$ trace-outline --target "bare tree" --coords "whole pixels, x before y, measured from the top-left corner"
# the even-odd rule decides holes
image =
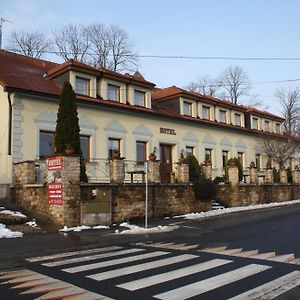
[[[220,78],[220,81],[223,88],[228,94],[228,96],[230,99],[232,103],[237,104],[239,100],[240,96],[247,95],[250,88],[250,80],[248,75],[247,74],[241,67],[237,66],[229,66],[223,73]]]
[[[10,47],[13,51],[22,53],[23,54],[31,57],[40,58],[45,55],[47,51],[51,50],[52,42],[48,39],[47,39],[45,35],[36,31],[36,32],[15,31],[11,34],[11,38]]]
[[[284,124],[285,132],[289,134],[295,134],[299,135],[300,125],[300,91],[298,87],[288,90],[282,88],[277,90],[276,89],[275,96],[279,99],[282,109],[282,115],[283,115],[285,119]]]
[[[267,156],[272,158],[274,162],[276,162],[280,167],[284,166],[287,161],[292,158],[295,153],[299,148],[300,144],[300,142],[294,138],[290,136],[285,136],[281,138],[267,137],[263,137],[263,143],[262,141],[264,151]]]
[[[86,30],[83,26],[70,24],[62,28],[61,30],[54,32],[54,39],[57,49],[58,47],[57,55],[61,56],[65,61],[71,59],[76,59],[74,60],[85,62],[86,60],[86,56],[89,46],[89,36]]]
[[[87,27],[86,30],[88,33],[89,39],[90,41],[88,57],[89,55],[89,63],[97,67],[101,66],[107,68],[109,67],[109,57],[111,49],[110,46],[110,41],[108,33],[105,26],[103,24],[97,23],[99,24],[94,24]]]
[[[190,82],[190,83],[186,88],[187,90],[199,93],[203,95],[214,96],[216,96],[217,91],[218,91],[221,86],[219,80],[211,78],[208,76],[203,76],[194,82]]]
[[[133,43],[130,39],[128,35],[124,30],[117,26],[111,25],[108,29],[109,41],[112,57],[109,65],[109,69],[116,71],[127,70],[132,70],[132,68],[136,68],[137,64],[137,55],[133,51]]]

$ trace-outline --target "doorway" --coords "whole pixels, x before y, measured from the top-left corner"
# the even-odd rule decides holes
[[[171,182],[172,162],[172,145],[168,144],[160,144],[160,170],[161,182],[164,183],[169,183]]]

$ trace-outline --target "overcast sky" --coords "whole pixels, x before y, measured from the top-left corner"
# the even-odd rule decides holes
[[[40,31],[50,35],[53,29],[57,29],[69,23],[73,23],[86,25],[97,22],[118,25],[126,31],[134,42],[136,51],[142,55],[188,56],[209,57],[215,56],[238,57],[300,57],[300,30],[299,21],[300,1],[296,0],[247,0],[204,0],[153,0],[149,1],[137,0],[105,0],[10,0],[0,2],[0,16],[14,23],[4,23],[3,30],[3,46],[8,47],[10,34],[13,30]],[[219,60],[175,59],[140,58],[139,69],[146,79],[155,83],[160,87],[175,85],[182,87],[204,75],[215,77],[229,65],[239,65],[247,72],[254,84],[249,93],[259,95],[272,112],[279,114],[280,110],[274,92],[277,88],[300,86],[300,80],[289,83],[276,83],[268,84],[263,82],[300,79],[300,61],[241,61]]]

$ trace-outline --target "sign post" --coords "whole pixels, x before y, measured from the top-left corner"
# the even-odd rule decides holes
[[[144,165],[145,179],[145,187],[146,185],[145,194],[145,229],[147,229],[148,225],[148,161],[145,161]]]

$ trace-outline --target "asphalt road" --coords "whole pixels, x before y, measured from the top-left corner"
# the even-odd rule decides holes
[[[57,234],[40,234],[26,235],[22,239],[0,240],[0,271],[17,270],[27,270],[69,283],[77,287],[115,299],[176,299],[176,295],[180,295],[180,287],[184,286],[186,291],[204,285],[207,291],[188,295],[194,299],[227,299],[290,274],[296,274],[298,280],[294,287],[276,298],[281,300],[286,299],[300,299],[299,277],[300,271],[300,265],[274,261],[269,259],[256,259],[254,255],[246,257],[240,254],[252,250],[261,253],[275,253],[275,257],[291,254],[296,258],[300,257],[300,243],[298,230],[300,226],[300,204],[292,206],[237,213],[207,219],[195,220],[170,219],[166,220],[150,220],[150,226],[171,224],[179,226],[176,230],[168,233],[129,236],[113,234],[114,230],[92,231],[84,231],[79,233]],[[58,257],[40,261],[27,261],[26,258],[78,250],[83,251],[117,245],[120,249],[105,250],[112,255],[110,258],[101,257],[95,258],[87,257],[92,263],[96,263],[108,261],[108,265],[99,265],[97,270],[86,270],[87,263],[81,258],[87,255],[81,252],[70,256],[78,261],[70,263],[66,266],[45,266],[44,263],[56,263],[64,258]],[[20,295],[20,289],[8,289],[11,285],[0,285],[0,299],[36,299],[30,294]],[[134,271],[119,277],[97,281],[88,277],[100,273],[108,272],[120,274],[122,268]],[[137,289],[131,285],[139,284],[136,280],[144,280],[149,277],[157,276],[159,274],[166,274],[161,282],[147,286]],[[210,264],[216,260],[220,265],[216,267],[209,267],[205,270],[200,272],[193,269],[196,264],[200,268],[204,265]],[[170,259],[175,262],[179,255],[186,255],[177,262],[170,265],[164,265],[164,261]],[[206,287],[215,282],[222,282],[210,289]],[[158,271],[150,267],[153,263],[159,265]],[[186,269],[186,275],[181,277],[175,271],[179,269],[183,275]],[[73,273],[66,271],[69,267],[77,272]],[[147,255],[143,259],[139,259],[138,255]],[[287,283],[291,284],[294,280],[288,279]],[[186,249],[182,244],[193,247]],[[226,283],[229,278],[232,282]],[[150,269],[145,268],[148,264]]]

